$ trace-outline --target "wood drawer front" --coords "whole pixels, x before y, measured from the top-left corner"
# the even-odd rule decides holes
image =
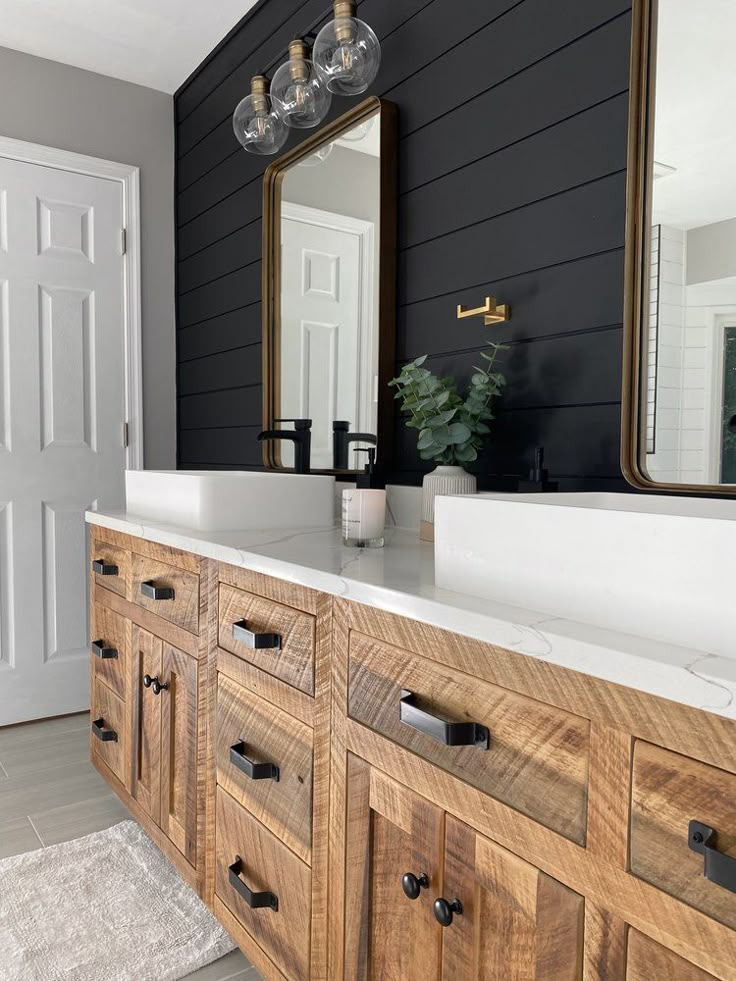
[[[216,813],[216,894],[266,953],[291,981],[305,981],[309,977],[311,900],[311,873],[308,867],[222,789],[218,787]],[[269,892],[277,897],[278,908],[251,908],[230,880],[229,868],[240,860],[239,882],[255,893]]]
[[[134,553],[133,562],[131,600],[143,608],[181,627],[195,635],[199,633],[199,576]],[[173,589],[174,594],[173,599],[155,599],[147,597],[142,593],[141,588],[144,583],[151,583],[162,589]]]
[[[99,679],[95,678],[93,686],[90,722],[90,737],[91,749],[109,768],[122,783],[126,785],[125,772],[125,762],[127,758],[127,745],[124,702]],[[100,739],[97,735],[108,736],[112,733],[116,735],[114,739]],[[93,726],[95,722],[99,723],[98,727]]]
[[[263,670],[309,695],[314,695],[315,619],[312,615],[301,612],[228,585],[221,582],[219,589],[219,646],[256,665]],[[255,649],[233,637],[233,626],[240,621],[245,621],[248,630],[256,634],[276,634],[280,639],[280,648]]]
[[[589,721],[480,680],[352,631],[349,643],[349,716],[470,784],[576,842],[581,843],[585,840],[589,751]],[[433,716],[455,722],[476,722],[491,730],[488,750],[472,745],[448,746],[400,721],[400,703],[403,689],[415,694],[417,707]]]
[[[123,700],[126,700],[126,679],[128,675],[130,662],[130,624],[126,619],[100,604],[95,604],[93,611],[93,626],[91,642],[91,650],[95,677],[103,680],[108,687]],[[112,656],[114,651],[118,656]]]
[[[311,854],[312,818],[313,730],[221,674],[218,674],[216,752],[217,782],[235,799],[244,806],[305,862],[309,863]],[[263,764],[275,764],[278,768],[278,780],[256,771],[257,780],[244,771],[249,770],[247,761]]]
[[[91,544],[90,552],[91,558],[91,567],[98,585],[114,592],[127,599],[127,585],[130,579],[131,563],[131,554],[128,550],[94,539]],[[94,563],[102,563],[105,568],[104,574],[94,572]]]
[[[682,981],[716,981],[714,976],[689,962],[673,952],[633,929],[628,929],[625,981]]]
[[[717,832],[713,843],[718,851],[728,855],[736,864],[736,775],[639,740],[634,747],[631,836],[631,870],[634,874],[732,928],[736,928],[736,894],[704,877],[705,856],[689,848],[689,823],[696,820]]]

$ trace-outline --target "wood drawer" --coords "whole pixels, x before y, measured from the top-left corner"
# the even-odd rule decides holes
[[[127,757],[124,702],[107,687],[99,678],[95,678],[91,700],[90,735],[91,749],[109,768],[122,783],[126,785],[125,774],[125,761]]]
[[[199,633],[199,576],[195,574],[138,554],[132,554],[132,587],[131,600],[143,608],[181,627],[195,635]],[[163,598],[155,598],[144,594],[144,588],[154,586],[162,592]]]
[[[625,981],[676,981],[717,981],[712,975],[689,962],[673,952],[633,929],[629,927],[627,941],[626,968]]]
[[[131,565],[131,553],[127,550],[96,539],[91,542],[91,567],[97,584],[116,593],[124,598],[127,598],[127,586],[130,579]]]
[[[736,881],[736,775],[645,742],[637,742],[634,749],[631,834],[631,872],[732,928],[736,928],[736,895],[723,886],[704,877],[705,855],[690,849],[690,821],[696,821],[713,829],[716,834],[710,845],[731,858],[734,864],[731,874]]]
[[[126,619],[100,604],[95,604],[93,610],[91,649],[95,677],[101,679],[121,700],[126,700],[126,680],[128,676],[130,661],[130,624]]]
[[[221,582],[219,589],[219,646],[256,665],[263,670],[309,695],[314,695],[315,620],[313,616],[282,605]],[[255,635],[276,635],[271,638],[261,636],[249,641],[238,639],[233,634],[244,621],[244,629]],[[252,645],[259,643],[273,645],[259,648]]]
[[[589,755],[589,721],[457,671],[352,631],[349,643],[349,716],[416,753],[448,772],[576,842],[585,842]],[[479,745],[447,745],[439,740],[446,737],[442,720],[458,723],[476,723],[490,731],[487,750]],[[415,726],[435,730],[435,737],[418,730]],[[468,737],[452,729],[451,739]],[[402,692],[412,693],[402,700]]]
[[[309,977],[310,952],[311,874],[309,868],[223,790],[218,787],[216,813],[216,893],[245,929],[289,979],[300,981]],[[246,897],[248,889],[260,895],[259,901],[268,902],[263,893],[270,893],[275,899],[276,908],[266,905],[259,908],[252,907]]]
[[[312,818],[313,730],[223,675],[218,674],[216,746],[217,782],[235,799],[244,806],[305,862],[309,863],[311,854]],[[278,773],[269,772],[269,764],[277,766]],[[251,763],[261,764],[260,771],[251,767]]]

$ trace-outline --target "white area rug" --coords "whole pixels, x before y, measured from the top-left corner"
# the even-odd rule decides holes
[[[0,981],[175,981],[228,953],[235,945],[189,886],[135,822],[127,820],[107,830],[71,841],[0,861]]]

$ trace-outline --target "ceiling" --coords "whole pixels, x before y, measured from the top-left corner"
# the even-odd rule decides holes
[[[734,58],[734,42],[736,38],[736,1],[726,0],[659,0],[655,137],[654,160],[676,170],[654,181],[654,221],[685,229],[736,217],[736,131],[733,124],[733,111],[736,104],[736,62]]]
[[[172,94],[229,31],[255,4],[255,0],[106,0],[3,0],[0,22],[0,45],[167,92]]]

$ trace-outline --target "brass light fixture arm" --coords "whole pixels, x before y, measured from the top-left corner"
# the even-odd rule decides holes
[[[457,305],[457,319],[464,319],[479,316],[483,316],[485,325],[487,326],[508,321],[511,319],[511,309],[509,305],[505,304],[499,305],[494,297],[488,296],[485,300],[485,304],[480,307],[472,309],[468,309],[461,305]]]

